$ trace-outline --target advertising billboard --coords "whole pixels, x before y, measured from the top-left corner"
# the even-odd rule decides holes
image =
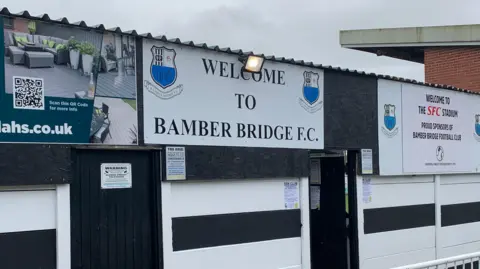
[[[0,103],[0,142],[85,144],[92,143],[123,145],[137,144],[136,79],[136,58],[135,37],[74,27],[15,17],[1,17],[0,24],[3,32],[0,38],[4,45],[0,49],[3,56],[0,65]]]

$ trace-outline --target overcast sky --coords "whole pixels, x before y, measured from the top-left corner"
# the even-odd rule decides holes
[[[341,48],[339,44],[339,30],[344,29],[379,28],[411,26],[466,24],[479,23],[478,9],[480,2],[473,0],[406,0],[398,1],[376,0],[80,0],[2,0],[0,6],[5,6],[12,12],[18,12],[26,9],[33,15],[48,13],[53,18],[66,17],[71,21],[85,20],[89,25],[102,23],[107,27],[119,26],[124,30],[134,29],[141,33],[148,32],[159,35],[164,34],[171,38],[175,37],[196,42],[255,51],[253,52],[305,60],[326,65],[330,65],[404,77],[423,81],[423,65],[383,57]]]

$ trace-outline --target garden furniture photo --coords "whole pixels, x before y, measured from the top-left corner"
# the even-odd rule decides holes
[[[54,67],[54,58],[53,54],[46,52],[26,51],[25,54],[25,63],[28,68],[37,68],[50,67]]]

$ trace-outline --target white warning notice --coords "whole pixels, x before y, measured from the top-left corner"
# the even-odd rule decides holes
[[[131,188],[132,186],[132,171],[130,163],[102,163],[101,166],[101,189],[110,189]]]

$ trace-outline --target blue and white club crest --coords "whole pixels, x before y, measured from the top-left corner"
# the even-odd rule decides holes
[[[399,128],[397,124],[396,112],[396,108],[395,105],[391,104],[385,104],[384,107],[384,114],[383,121],[384,123],[381,129],[384,135],[390,138],[396,136],[399,131]]]
[[[152,46],[151,50],[152,54],[151,71],[151,76],[154,82],[164,89],[171,86],[175,83],[178,74],[175,62],[176,53],[174,49],[170,49],[163,47]]]
[[[303,76],[302,94],[299,97],[299,102],[300,106],[310,113],[315,113],[323,108],[323,104],[321,90],[320,86],[322,82],[319,80],[321,79],[320,74],[315,72],[309,71],[304,71]]]
[[[303,96],[305,100],[306,101],[311,105],[312,105],[319,100],[320,95],[319,82],[319,74],[310,71],[306,71],[305,70],[304,75]]]
[[[384,107],[385,111],[384,118],[384,124],[386,128],[390,131],[391,131],[395,128],[396,124],[395,105],[387,104],[385,104]]]
[[[475,117],[475,134],[478,136],[480,136],[480,114],[476,114]]]
[[[480,142],[480,114],[476,114],[475,117],[474,132],[473,136],[474,134],[474,139],[478,142]]]

